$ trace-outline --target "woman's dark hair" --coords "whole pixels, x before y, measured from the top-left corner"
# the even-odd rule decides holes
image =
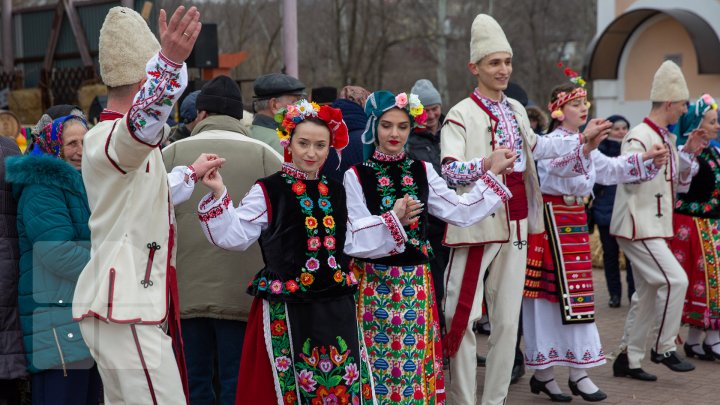
[[[630,126],[630,124],[628,120],[623,116],[619,115],[615,114],[617,115],[612,115],[606,119],[609,121],[613,124],[616,122],[621,121],[625,122],[629,130]]]
[[[319,118],[315,117],[308,117],[301,122],[299,123],[295,126],[290,134],[290,138],[291,140],[293,136],[297,128],[297,127],[306,122],[310,122],[318,125],[328,129],[330,133],[329,129],[324,121]],[[330,141],[332,141],[332,137],[330,134]]]
[[[561,93],[565,93],[572,92],[577,86],[571,83],[566,83],[557,86],[551,91],[550,104],[554,102],[558,99],[558,95]],[[551,118],[547,133],[550,133],[560,126],[562,122],[554,118]]]

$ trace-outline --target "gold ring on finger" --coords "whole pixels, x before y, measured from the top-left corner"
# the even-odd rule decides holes
[[[183,36],[185,36],[189,38],[190,36],[187,32],[183,32]]]

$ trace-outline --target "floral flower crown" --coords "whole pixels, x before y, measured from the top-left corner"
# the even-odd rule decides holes
[[[568,92],[561,92],[557,94],[556,100],[548,104],[548,108],[551,113],[551,117],[559,121],[563,121],[565,117],[561,109],[567,103],[575,99],[587,97],[587,91],[584,87],[586,82],[579,74],[566,66],[563,70],[564,75],[569,78],[570,82],[577,86],[579,86]],[[564,66],[561,61],[558,65],[559,68],[563,68]],[[591,104],[586,102],[587,107],[589,108]]]
[[[290,144],[290,138],[296,126],[300,123],[309,118],[317,118],[324,122],[330,132],[330,143],[339,155],[349,142],[348,129],[343,119],[341,110],[326,105],[320,106],[314,102],[310,102],[306,99],[302,99],[281,109],[275,114],[274,118],[277,125],[276,132],[284,149],[287,149]],[[285,161],[289,161],[287,155]]]
[[[412,118],[414,126],[423,126],[427,119],[427,114],[418,96],[412,93],[409,96],[403,92],[395,96],[395,106],[406,111]]]

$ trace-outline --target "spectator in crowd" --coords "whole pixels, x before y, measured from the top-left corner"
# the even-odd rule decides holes
[[[289,75],[278,73],[271,73],[257,78],[254,83],[254,113],[251,137],[266,143],[272,147],[278,154],[283,154],[283,149],[279,142],[276,130],[276,123],[274,119],[275,114],[282,108],[299,100],[305,93],[305,85],[297,79]]]
[[[548,118],[545,112],[537,106],[527,106],[525,107],[531,127],[537,135],[541,135],[546,133],[548,124]]]
[[[179,112],[181,123],[173,129],[167,143],[170,143],[190,137],[196,125],[196,119],[197,115],[196,102],[200,89],[187,95],[181,104]]]
[[[311,101],[319,105],[329,105],[333,103],[338,97],[338,92],[337,88],[329,86],[325,86],[321,87],[311,88]]]
[[[11,139],[3,136],[0,139],[0,224],[0,296],[0,404],[15,405],[20,405],[20,379],[26,376],[26,364],[22,342],[23,334],[19,323],[18,306],[18,238],[16,220],[16,203],[12,195],[11,183],[5,181],[5,163],[7,158],[20,154],[17,144]]]
[[[180,204],[175,211],[178,229],[177,270],[182,332],[187,368],[191,404],[234,404],[243,343],[252,297],[243,291],[264,264],[259,246],[254,244],[244,252],[234,252],[207,245],[203,231],[198,227],[195,204]],[[177,166],[190,165],[202,151],[236,157],[223,164],[223,175],[228,188],[233,195],[245,195],[257,180],[276,172],[281,168],[282,159],[269,145],[248,137],[240,121],[243,115],[241,91],[237,84],[227,76],[218,76],[204,85],[197,98],[198,119],[192,137],[171,144],[163,150],[163,160],[168,171]],[[190,198],[198,202],[204,191],[197,187]],[[219,403],[213,388],[214,376],[219,382]]]
[[[617,185],[607,185],[596,183],[593,189],[594,197],[591,210],[594,222],[598,229],[603,251],[603,262],[608,292],[610,296],[608,305],[612,308],[617,308],[621,306],[622,288],[619,260],[620,251],[617,241],[610,233],[610,226]],[[608,157],[616,157],[620,155],[621,144],[630,127],[629,121],[624,117],[619,115],[613,115],[606,119],[612,123],[609,137],[599,145],[598,150]],[[631,262],[625,256],[626,270],[627,293],[629,303],[635,290]]]
[[[346,86],[340,93],[340,97],[332,103],[332,107],[340,109],[342,113],[343,119],[347,126],[349,133],[349,144],[342,152],[342,156],[334,153],[329,154],[327,159],[321,171],[321,173],[341,183],[346,170],[354,165],[363,161],[363,151],[362,134],[365,128],[367,121],[367,117],[364,112],[364,101],[370,93],[366,89],[356,86]]]
[[[32,398],[34,404],[98,404],[101,384],[97,368],[83,339],[78,323],[73,320],[71,310],[77,279],[90,257],[90,232],[88,226],[90,211],[80,171],[83,151],[83,139],[87,129],[84,117],[77,115],[69,115],[52,120],[49,115],[44,115],[37,127],[42,128],[39,133],[33,133],[33,149],[26,156],[10,158],[6,162],[6,179],[13,184],[13,192],[18,204],[17,226],[18,230],[20,255],[19,307],[29,372],[32,373]]]

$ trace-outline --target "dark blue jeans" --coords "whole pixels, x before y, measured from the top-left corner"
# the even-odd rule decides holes
[[[31,381],[32,401],[33,405],[97,405],[100,401],[101,379],[96,365],[89,369],[81,369],[68,367],[66,376],[62,369],[55,369],[43,371],[32,375]]]
[[[619,265],[619,247],[614,236],[610,235],[609,226],[604,226],[598,225],[603,251],[603,259],[605,270],[605,274],[609,295],[622,297],[622,288]],[[631,263],[625,255],[625,260],[627,265],[626,272],[626,279],[628,287],[628,300],[635,291],[634,281],[633,277]]]
[[[235,405],[235,400],[241,353],[247,324],[246,322],[208,318],[181,319],[181,325],[188,377],[191,405]],[[215,375],[219,384],[219,395],[216,395],[213,383]],[[216,403],[216,396],[220,396],[220,401]]]

